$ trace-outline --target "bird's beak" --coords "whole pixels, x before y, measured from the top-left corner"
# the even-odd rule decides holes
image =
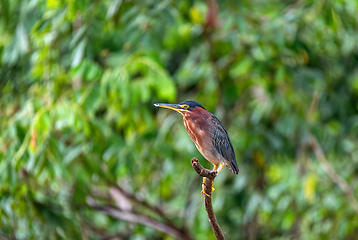
[[[154,106],[164,108],[166,108],[177,111],[183,110],[184,109],[177,104],[171,104],[157,103],[158,104],[154,104]]]

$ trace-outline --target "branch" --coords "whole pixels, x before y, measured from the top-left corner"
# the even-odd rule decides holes
[[[178,239],[192,239],[190,235],[186,231],[186,229],[177,226],[171,221],[162,208],[158,206],[154,206],[150,204],[144,200],[138,198],[134,195],[126,191],[119,186],[108,181],[110,185],[108,192],[100,192],[95,187],[92,191],[92,196],[103,198],[107,200],[111,199],[115,202],[116,206],[106,205],[99,205],[95,204],[95,200],[91,197],[88,198],[87,202],[89,206],[97,210],[99,210],[115,218],[138,224],[146,225],[160,231],[173,236]],[[165,221],[163,223],[156,220],[145,215],[140,214],[134,210],[138,205],[142,207],[146,208],[160,217]],[[178,233],[175,235],[172,233]],[[179,232],[181,236],[178,235]]]
[[[0,233],[0,237],[7,240],[7,239],[10,240],[15,240],[17,239],[13,236],[8,235],[3,233]]]
[[[201,176],[205,178],[204,189],[204,200],[205,208],[207,212],[210,224],[217,239],[222,240],[226,239],[225,238],[222,232],[218,223],[213,209],[211,197],[213,182],[217,174],[217,171],[211,170],[210,170],[203,168],[201,164],[199,163],[197,158],[192,158],[191,163],[194,170]]]
[[[310,145],[316,157],[323,169],[331,180],[340,187],[343,192],[346,196],[351,206],[352,207],[356,214],[358,214],[358,203],[354,195],[354,193],[350,186],[348,184],[341,176],[337,174],[333,168],[327,160],[320,145],[317,140],[315,136],[311,136],[310,143]]]
[[[116,184],[110,183],[111,186],[110,189],[115,190],[115,189],[125,196],[127,199],[132,201],[148,209],[157,214],[165,220],[169,225],[174,226],[176,226],[174,224],[169,218],[161,207],[149,204],[148,202],[142,199],[141,199],[125,190],[123,188]]]
[[[186,233],[167,225],[157,221],[156,220],[146,216],[137,214],[132,212],[125,212],[121,211],[114,207],[110,206],[103,206],[95,204],[91,199],[90,201],[88,201],[89,206],[96,210],[103,212],[112,217],[118,219],[133,223],[145,225],[164,233],[170,235],[175,238],[180,239],[190,240],[192,238],[186,234]]]
[[[356,214],[358,214],[358,204],[357,200],[354,195],[354,192],[348,183],[337,173],[336,173],[334,169],[327,160],[323,151],[316,137],[310,134],[310,138],[309,145],[313,151],[318,161],[325,172],[330,179],[336,184],[337,184],[346,196],[347,199]],[[319,98],[319,95],[317,91],[315,91],[313,97],[309,111],[306,116],[307,122],[312,121],[312,116],[316,109]],[[298,3],[301,1],[299,0],[296,2]]]

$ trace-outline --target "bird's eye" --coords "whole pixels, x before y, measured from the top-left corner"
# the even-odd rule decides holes
[[[188,105],[185,104],[183,105],[180,106],[186,109],[190,108],[189,107]]]

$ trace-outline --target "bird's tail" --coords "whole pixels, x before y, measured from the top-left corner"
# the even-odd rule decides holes
[[[232,173],[236,174],[240,173],[239,172],[238,166],[236,160],[235,162],[231,162],[230,160],[230,165],[228,166]]]

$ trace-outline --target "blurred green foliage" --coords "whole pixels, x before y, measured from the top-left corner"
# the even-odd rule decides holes
[[[225,168],[214,183],[217,190],[213,195],[214,208],[220,225],[227,239],[355,239],[358,235],[358,218],[345,194],[325,173],[312,152],[309,143],[310,135],[316,136],[335,171],[349,183],[357,198],[358,170],[358,44],[357,0],[293,1],[261,0],[223,1],[213,2],[185,0],[178,1],[162,0],[109,0],[101,1],[79,0],[1,0],[0,5],[0,110],[1,114],[0,153],[0,239],[109,239],[116,236],[125,239],[174,239],[168,235],[149,226],[118,219],[92,206],[91,202],[110,206],[117,205],[110,189],[115,183],[140,202],[117,203],[136,207],[131,211],[164,223],[170,221],[194,239],[214,239],[203,205],[200,190],[201,180],[191,168],[190,159],[195,156],[208,168],[212,167],[200,155],[185,131],[180,114],[154,108],[152,103],[196,100],[219,118],[228,131],[237,155],[240,171],[238,177]],[[148,210],[146,204],[161,208],[164,213]]]

